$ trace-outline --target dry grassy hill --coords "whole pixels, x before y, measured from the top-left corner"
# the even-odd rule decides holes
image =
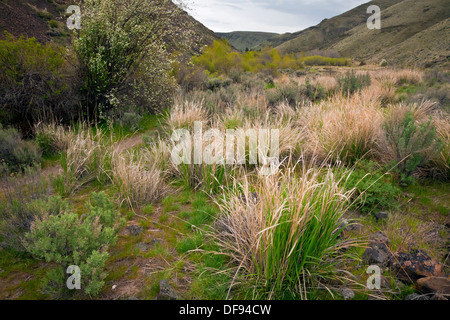
[[[450,8],[450,0],[374,0],[333,18],[324,20],[318,25],[293,34],[287,34],[274,38],[266,44],[276,46],[281,52],[305,52],[313,50],[334,50],[345,56],[377,63],[383,59],[395,65],[429,66],[447,61],[450,50],[449,26]],[[366,12],[368,6],[373,4],[378,5],[382,11],[382,30],[369,30],[365,24],[369,16]],[[285,40],[282,44],[280,40]]]

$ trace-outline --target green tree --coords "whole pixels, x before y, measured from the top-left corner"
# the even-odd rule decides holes
[[[167,45],[168,40],[189,30],[181,16],[184,11],[169,0],[86,0],[82,8],[82,28],[75,33],[73,45],[81,64],[81,73],[83,81],[82,90],[87,108],[88,117],[94,116],[108,116],[112,114],[121,114],[130,110],[150,111],[156,108],[164,107],[170,104],[175,86],[174,78],[170,75],[172,61],[168,52]]]

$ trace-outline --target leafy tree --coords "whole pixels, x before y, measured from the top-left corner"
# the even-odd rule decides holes
[[[186,19],[179,19],[184,12],[170,0],[85,0],[82,10],[82,27],[75,35],[73,44],[81,65],[81,73],[83,81],[82,90],[87,108],[88,116],[108,116],[114,113],[120,115],[131,110],[150,111],[156,108],[164,107],[170,104],[175,84],[174,80],[170,73],[172,61],[167,48],[167,40],[190,29],[185,24]]]

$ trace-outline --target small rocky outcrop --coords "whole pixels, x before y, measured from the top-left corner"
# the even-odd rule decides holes
[[[160,287],[160,291],[157,297],[157,300],[177,300],[178,297],[177,294],[173,288],[169,285],[167,280],[165,279],[164,279],[159,282]]]
[[[450,276],[435,277],[434,276],[422,278],[417,281],[417,289],[421,292],[425,294],[432,294],[436,295],[437,294],[442,296],[446,296],[450,297]]]
[[[437,277],[441,276],[442,272],[442,265],[441,265],[433,259],[427,255],[424,251],[420,250],[415,250],[408,253],[404,253],[398,252],[394,253],[394,257],[392,266],[392,270],[396,273],[398,279],[404,282],[408,283],[413,282],[417,282],[420,278],[431,277]]]

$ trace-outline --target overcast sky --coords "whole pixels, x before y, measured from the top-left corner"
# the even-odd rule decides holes
[[[216,32],[247,31],[260,31],[282,33],[299,31],[319,23],[326,18],[330,18],[349,10],[361,4],[369,2],[369,0],[187,0],[186,2],[191,10],[188,10],[189,14],[194,17],[210,29]]]

